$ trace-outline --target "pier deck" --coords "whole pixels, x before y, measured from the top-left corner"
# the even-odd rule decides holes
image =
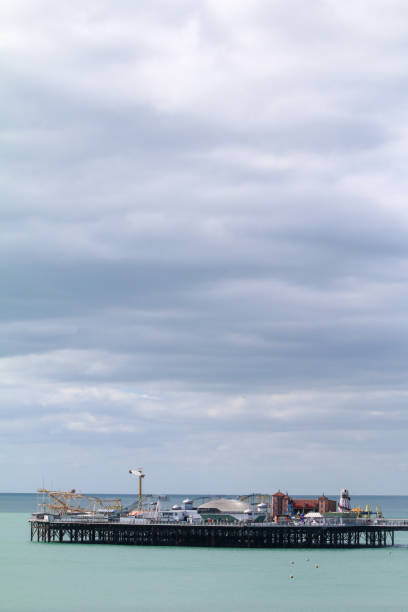
[[[318,525],[308,526],[247,524],[204,525],[155,523],[147,524],[125,524],[114,522],[93,522],[31,520],[31,541],[69,543],[141,545],[168,546],[235,547],[256,548],[356,548],[393,546],[395,531],[408,530],[408,522],[368,525]]]

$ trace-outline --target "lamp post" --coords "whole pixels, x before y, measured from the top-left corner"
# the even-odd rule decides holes
[[[142,468],[138,468],[137,470],[131,469],[130,468],[129,473],[138,477],[139,479],[139,500],[138,509],[141,510],[142,508],[142,480],[145,476],[145,475],[142,470]]]

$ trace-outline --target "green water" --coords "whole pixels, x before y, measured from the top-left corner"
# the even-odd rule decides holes
[[[0,612],[71,612],[75,611],[122,612],[134,611],[143,612],[163,611],[198,612],[210,610],[240,612],[282,610],[408,610],[408,535],[397,536],[401,545],[391,549],[363,550],[266,550],[105,546],[33,543],[29,541],[28,513],[0,513],[0,576],[1,583]]]

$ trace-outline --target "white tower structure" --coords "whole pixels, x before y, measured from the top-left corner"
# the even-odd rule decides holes
[[[348,490],[343,488],[340,495],[340,499],[338,507],[339,512],[350,512],[351,510],[350,496]]]
[[[136,469],[138,470],[132,469],[129,470],[129,473],[138,477],[139,479],[139,490],[138,509],[141,510],[142,508],[142,480],[145,476],[141,468]]]

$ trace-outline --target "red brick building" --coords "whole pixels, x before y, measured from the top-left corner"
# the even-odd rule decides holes
[[[272,516],[280,516],[288,514],[289,507],[291,507],[294,514],[305,514],[309,512],[318,512],[322,513],[329,512],[336,512],[337,504],[335,500],[332,500],[323,495],[318,498],[310,499],[295,499],[279,491],[272,496]]]
[[[272,515],[273,517],[277,516],[281,516],[287,514],[288,512],[289,501],[290,499],[287,493],[285,494],[279,491],[272,496]]]
[[[319,505],[317,510],[321,513],[330,512],[336,512],[337,510],[337,504],[336,500],[332,500],[323,495],[322,496],[318,498]]]

